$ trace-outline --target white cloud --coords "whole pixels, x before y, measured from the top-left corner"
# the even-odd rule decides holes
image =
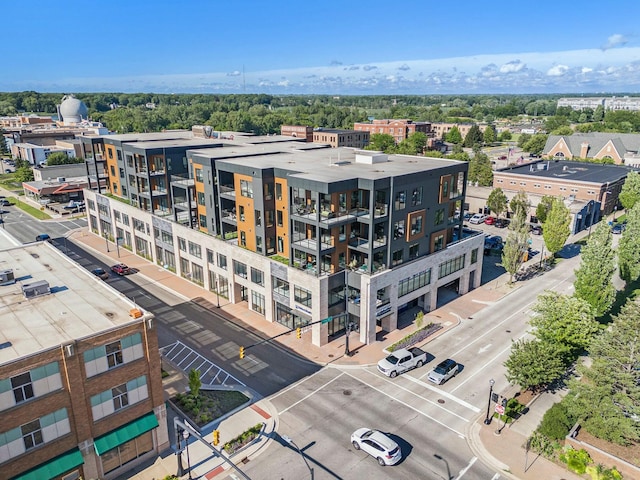
[[[241,74],[241,72],[237,70],[232,72],[227,73],[227,76],[240,76]]]
[[[500,73],[509,73],[518,72],[522,70],[522,69],[526,67],[526,65],[519,60],[515,60],[502,65],[500,68]]]
[[[581,73],[586,74],[594,71],[592,70],[594,69],[587,67],[582,67],[581,72]]]
[[[548,70],[547,73],[548,76],[562,76],[566,74],[569,69],[569,67],[565,65],[555,65]]]
[[[628,41],[627,37],[621,34],[613,34],[607,38],[607,43],[602,46],[602,50],[605,50],[625,45]]]

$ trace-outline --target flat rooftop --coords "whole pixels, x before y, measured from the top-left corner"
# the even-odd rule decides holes
[[[106,283],[68,258],[50,244],[42,242],[7,248],[10,242],[1,237],[2,245],[0,249],[0,271],[13,269],[16,280],[14,284],[0,286],[0,365],[89,336],[127,324],[140,321],[129,316],[129,310],[135,307],[133,303]],[[52,293],[27,299],[22,292],[22,285],[42,281],[48,282]]]
[[[519,175],[552,179],[577,181],[584,182],[601,183],[614,182],[627,175],[628,171],[638,171],[638,169],[621,165],[602,164],[586,162],[544,160],[538,162],[517,166],[497,170],[497,173]]]
[[[279,152],[263,155],[258,155],[247,158],[225,158],[217,161],[227,164],[263,169],[272,168],[278,168],[292,171],[289,177],[329,183],[358,178],[372,180],[414,174],[426,171],[447,168],[465,163],[457,160],[403,155],[386,155],[379,152],[363,151],[351,148],[342,147],[333,149],[319,149],[307,150],[293,149],[289,152]],[[356,156],[367,156],[372,154],[379,155],[387,160],[372,164],[356,162]]]

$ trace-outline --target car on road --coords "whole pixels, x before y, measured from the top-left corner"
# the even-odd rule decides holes
[[[487,215],[479,213],[475,213],[469,220],[469,223],[474,224],[479,224],[483,223],[486,219]]]
[[[395,350],[385,358],[378,362],[377,367],[380,372],[392,378],[396,377],[399,374],[414,368],[420,368],[423,364],[427,362],[427,354],[421,349],[417,347],[413,347],[408,349],[402,348]]]
[[[459,370],[459,364],[455,361],[451,359],[447,359],[438,364],[433,370],[429,372],[428,377],[429,380],[439,385],[444,383],[451,378],[457,374]]]
[[[626,221],[622,223],[615,223],[611,228],[611,233],[614,234],[622,234],[626,227]]]
[[[385,466],[394,465],[402,459],[402,453],[400,448],[397,443],[385,434],[377,430],[366,428],[360,428],[351,435],[351,442],[355,450],[362,450],[375,458],[381,466]]]
[[[1,200],[0,201],[0,206],[10,206],[14,205],[8,200],[5,199]]]
[[[500,228],[505,228],[509,226],[510,222],[510,220],[505,218],[497,218],[494,224],[495,227]]]
[[[496,221],[496,218],[492,216],[487,216],[484,222],[484,223],[488,225],[494,225]]]
[[[127,275],[131,273],[131,269],[125,264],[121,263],[114,265],[111,267],[111,271],[112,271],[118,275],[123,276],[123,275]]]
[[[36,241],[48,241],[50,240],[50,236],[47,234],[40,234],[35,237]]]
[[[108,272],[107,272],[102,268],[97,268],[92,270],[91,269],[91,273],[103,280],[107,280],[110,276]]]

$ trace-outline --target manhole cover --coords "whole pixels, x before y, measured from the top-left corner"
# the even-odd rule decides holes
[[[437,402],[441,404],[444,404],[445,402],[445,400],[443,399],[438,399]]]
[[[352,394],[351,390],[343,390],[343,395],[348,396],[350,396]]]
[[[335,356],[333,354],[329,354],[328,356],[329,358],[333,358]]]
[[[511,330],[506,330],[506,333],[511,333]]]

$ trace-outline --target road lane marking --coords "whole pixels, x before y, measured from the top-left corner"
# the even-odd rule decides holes
[[[281,390],[277,393],[271,396],[270,399],[274,399],[301,385],[303,383],[321,373],[327,371],[325,368],[321,368],[321,369],[306,377],[290,385],[286,388]]]
[[[437,388],[411,376],[407,375],[408,376],[402,377],[408,379],[419,385],[440,395],[445,397],[450,400],[455,402],[464,407],[471,410],[476,413],[480,413],[481,410],[473,405],[455,396],[450,393],[443,390]]]
[[[335,377],[319,387],[301,399],[277,413],[281,415],[297,405],[301,403],[312,396],[313,395],[344,375],[344,373],[341,373],[341,374]]]
[[[440,404],[425,397],[402,386],[397,382],[389,380],[385,378],[381,378],[378,374],[365,369],[366,372],[379,378],[387,383],[392,385],[396,388],[401,389],[416,396],[421,399],[429,403],[466,422],[469,422],[470,420],[446,408]],[[416,380],[409,376],[403,376],[402,378],[412,379],[414,381]],[[373,386],[366,382],[362,381],[364,380],[358,380],[368,386]],[[422,384],[422,382],[418,382],[418,384]],[[436,388],[436,391],[440,392]],[[479,411],[475,413],[479,413]]]
[[[470,461],[468,465],[460,471],[457,477],[455,477],[455,480],[458,480],[463,477],[463,476],[473,465],[477,460],[477,457],[473,457]]]
[[[427,418],[458,435],[461,439],[466,439],[464,434],[445,424],[437,419],[410,405],[402,401],[367,383],[350,374],[345,372],[345,374],[349,376],[357,381],[382,394],[387,397],[391,398],[393,401],[397,402],[421,415]]]
[[[456,390],[461,387],[475,376],[480,373],[485,372],[485,368],[494,362],[498,358],[504,354],[507,351],[511,349],[512,345],[511,344],[505,348],[487,362],[479,369],[474,373],[469,374],[465,379],[465,380],[460,383],[452,389],[452,392]],[[516,339],[520,340],[529,334],[529,332],[524,332],[521,336]]]
[[[500,474],[496,473],[492,478],[491,480],[499,480],[500,478]]]

